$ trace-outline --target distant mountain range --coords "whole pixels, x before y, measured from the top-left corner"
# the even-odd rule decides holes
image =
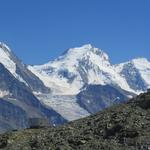
[[[28,127],[28,118],[47,118],[51,124],[56,125],[81,118],[97,112],[112,105],[122,103],[126,101],[130,98],[142,92],[145,92],[150,86],[150,62],[145,58],[139,58],[131,60],[131,61],[115,65],[110,63],[108,55],[100,49],[96,48],[89,44],[84,46],[67,50],[64,54],[53,61],[51,61],[46,64],[38,66],[30,66],[23,64],[11,50],[8,46],[3,43],[0,43],[0,113],[0,131],[5,131],[11,129],[19,129]]]
[[[37,99],[33,93],[34,91],[38,92],[42,92],[49,93],[50,89],[45,86],[41,80],[37,77],[30,71],[26,68],[28,67],[22,63],[12,52],[5,44],[1,43],[0,46],[0,132],[3,132],[9,130],[16,129],[20,129],[29,127],[29,121],[28,123],[29,118],[47,118],[51,124],[62,124],[66,122],[66,121],[63,117],[50,107],[48,108],[44,105]]]
[[[133,96],[145,91],[150,87],[150,79],[149,81],[150,73],[150,62],[145,58],[139,58],[131,60],[131,61],[115,65],[110,63],[109,58],[107,54],[101,50],[92,46],[93,45],[88,44],[81,47],[68,49],[64,54],[53,61],[51,61],[46,64],[38,66],[28,66],[28,69],[42,80],[45,85],[51,89],[51,95],[43,96],[42,100],[46,105],[50,106],[63,115],[66,119],[73,120],[77,119],[81,117],[79,112],[81,112],[81,108],[89,112],[82,111],[83,117],[87,115],[96,112],[116,103],[122,102]]]

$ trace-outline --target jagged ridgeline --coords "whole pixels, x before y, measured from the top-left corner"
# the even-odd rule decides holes
[[[28,67],[22,63],[12,52],[5,44],[1,43],[0,46],[0,132],[4,132],[10,130],[17,130],[30,127],[29,126],[29,118],[46,118],[48,119],[50,124],[62,124],[67,121],[59,114],[50,107],[48,108],[44,105],[35,97],[34,92],[41,92],[46,93],[50,92],[50,89],[45,86],[42,81],[26,68]]]
[[[124,63],[118,64],[112,64],[108,56],[104,51],[89,44],[78,47],[69,49],[59,57],[54,60],[47,63],[43,65],[37,66],[28,66],[28,69],[40,78],[46,86],[51,88],[52,95],[42,94],[36,96],[43,102],[47,105],[52,107],[58,112],[65,118],[70,121],[78,119],[89,115],[104,109],[117,103],[121,103],[138,94],[147,90],[150,86],[150,79],[149,81],[150,73],[150,62],[145,58],[138,58]]]
[[[43,149],[48,150],[46,149],[60,150],[64,149],[69,150],[85,149],[94,150],[92,149],[99,150],[148,150],[150,147],[150,133],[149,135],[150,127],[150,92],[148,89],[148,93],[142,94],[135,98],[124,104],[114,106],[110,108],[96,114],[86,118],[78,120],[56,128],[52,127],[44,129],[31,129],[20,132],[16,132],[5,134],[0,136],[0,148],[3,149],[19,150],[32,149],[40,150]]]

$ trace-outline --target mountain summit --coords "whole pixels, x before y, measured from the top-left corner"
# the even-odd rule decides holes
[[[92,84],[98,82],[96,83],[104,84],[104,80],[99,78],[99,74],[100,76],[101,70],[107,70],[104,68],[111,68],[109,60],[108,55],[101,50],[92,46],[92,45],[88,44],[86,45],[81,46],[83,47],[72,48],[66,51],[64,54],[53,61],[51,61],[46,64],[39,66],[29,67],[30,70],[34,73],[49,87],[53,87],[53,92],[72,95],[77,94],[80,90],[85,84]],[[59,91],[57,91],[57,87],[59,87]]]
[[[16,64],[14,58],[14,56],[11,51],[6,44],[5,44],[1,42],[0,45],[0,63],[2,63],[13,75],[17,78],[19,78],[19,77],[16,72]],[[23,79],[20,78],[20,80],[24,81],[23,80]]]
[[[27,67],[27,66],[23,64],[19,58],[15,55],[7,45],[1,42],[0,45],[0,63],[4,65],[7,70],[8,68],[8,70],[15,78],[21,82],[22,82],[27,86],[33,91],[40,92],[49,92],[50,90],[50,89],[46,87],[43,83],[43,82],[40,81],[38,77],[31,72]]]
[[[111,64],[109,60],[109,56],[102,50],[91,45],[92,44],[88,44],[80,47],[72,48],[69,49],[55,60],[39,66],[28,66],[28,69],[42,80],[45,85],[51,89],[51,94],[42,95],[36,95],[44,104],[51,107],[58,112],[65,118],[71,121],[97,112],[114,104],[119,103],[126,101],[131,97],[135,95],[145,91],[149,88],[150,84],[148,77],[150,77],[150,62],[144,58],[131,60],[130,62],[127,62],[116,65]]]
[[[38,66],[29,67],[30,70],[35,74],[44,82],[46,86],[50,87],[54,93],[60,94],[67,95],[67,94],[72,95],[76,94],[81,91],[81,90],[85,85],[90,84],[94,84],[107,85],[107,84],[119,87],[127,91],[132,92],[137,94],[144,91],[149,87],[150,83],[147,79],[146,75],[149,76],[150,62],[148,62],[145,58],[132,60],[131,62],[123,63],[118,65],[114,65],[109,62],[109,58],[107,54],[100,49],[98,48],[93,47],[91,44],[87,44],[80,47],[68,49],[64,54],[53,61],[51,61],[46,64]],[[133,83],[129,83],[129,75],[124,73],[124,69],[131,70],[129,69],[136,68],[136,72],[138,73],[140,79],[139,83],[142,79],[142,81],[144,85],[144,87],[133,87],[134,85],[134,81],[130,81]],[[146,65],[141,67],[141,63]],[[142,70],[142,67],[146,68],[144,69],[146,70]],[[143,86],[143,85],[139,85],[139,86]]]

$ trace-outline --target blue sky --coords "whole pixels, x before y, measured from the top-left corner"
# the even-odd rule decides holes
[[[77,47],[89,43],[106,51],[109,55],[112,62],[117,63],[122,62],[137,57],[147,57],[150,61],[150,0],[86,0],[0,0],[0,41],[6,42],[23,61],[28,64],[42,64],[57,57],[67,49],[71,47]]]

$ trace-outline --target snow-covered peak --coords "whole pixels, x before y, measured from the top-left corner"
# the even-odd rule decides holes
[[[102,85],[109,84],[113,84],[122,87],[123,89],[127,89],[128,91],[132,91],[125,80],[115,71],[114,66],[110,64],[108,55],[100,49],[88,44],[89,45],[84,45],[80,47],[74,48],[72,48],[65,52],[64,54],[53,61],[51,61],[46,64],[39,66],[35,66],[31,67],[30,65],[29,69],[35,74],[44,82],[46,86],[51,87],[51,89],[53,89],[60,90],[58,94],[62,93],[63,94],[77,94],[84,85],[91,84],[98,84]]]
[[[144,62],[142,61],[146,62],[149,62],[147,58],[141,57],[137,57],[139,58],[135,58],[130,61],[135,62]]]
[[[88,44],[80,47],[72,48],[71,48],[64,53],[64,54],[60,56],[56,59],[53,61],[51,61],[46,64],[37,67],[40,68],[41,66],[42,70],[44,67],[45,69],[50,67],[57,68],[64,68],[68,67],[73,69],[74,67],[79,65],[79,62],[87,60],[85,61],[89,62],[94,63],[98,65],[105,62],[108,64],[109,64],[109,58],[107,54],[105,53],[100,49],[94,47],[90,44]]]
[[[17,61],[19,64],[19,60],[17,60],[17,58],[10,49],[7,45],[1,42],[0,45],[0,63],[4,65],[5,67],[14,77],[22,82],[27,83],[22,79],[23,78],[19,76],[16,71],[17,63],[16,65]]]
[[[81,48],[91,49],[93,47],[92,44],[86,44],[80,47]]]
[[[5,51],[11,52],[11,50],[5,43],[1,42],[0,43],[0,48],[1,48]]]
[[[137,92],[135,93],[140,93],[144,91],[146,91],[146,89],[150,88],[150,79],[149,81],[150,73],[150,62],[145,58],[138,58],[134,59],[130,61],[116,65],[115,68],[116,72],[117,72],[127,81],[131,88],[135,90]]]
[[[139,70],[143,70],[148,69],[150,68],[150,62],[147,58],[141,57],[133,59],[130,61],[126,62],[116,65],[116,69],[118,69],[118,71],[122,71],[123,68],[128,65],[129,66],[131,66]]]
[[[16,72],[15,71],[15,69],[16,67],[14,62],[11,58],[11,52],[9,48],[8,47],[7,48],[5,44],[1,43],[0,44],[0,63],[1,63],[12,73]]]
[[[84,45],[80,47],[72,48],[67,51],[65,56],[64,57],[67,55],[70,56],[70,55],[74,55],[75,53],[75,58],[76,56],[78,60],[79,59],[87,55],[93,54],[98,55],[103,59],[108,60],[109,58],[107,54],[105,53],[100,49],[95,47],[90,44],[85,44],[87,45]]]
[[[134,64],[136,68],[141,70],[145,69],[150,68],[150,61],[149,63],[148,59],[144,58],[136,58],[138,59],[133,59],[131,62]]]
[[[44,82],[46,86],[51,87],[56,87],[56,89],[63,89],[63,93],[65,91],[70,94],[71,93],[78,93],[80,88],[84,85],[83,84],[87,83],[91,84],[97,82],[103,84],[104,84],[103,79],[99,78],[100,69],[101,70],[105,70],[103,71],[108,72],[107,66],[111,66],[108,55],[100,49],[95,47],[90,44],[88,44],[80,47],[72,48],[68,50],[62,55],[53,61],[51,61],[43,65],[31,67],[30,65],[29,69],[35,74]],[[57,88],[60,87],[62,88]]]

